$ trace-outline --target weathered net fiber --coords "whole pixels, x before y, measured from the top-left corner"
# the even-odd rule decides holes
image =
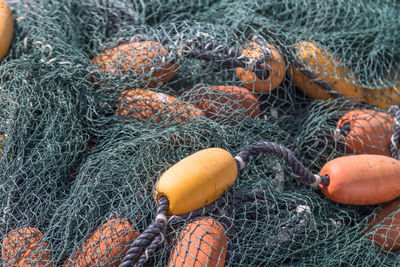
[[[112,0],[44,0],[16,2],[11,5],[15,22],[14,39],[8,54],[0,63],[0,129],[2,149],[0,160],[0,228],[3,266],[118,266],[136,235],[143,232],[155,218],[156,204],[153,191],[160,175],[178,161],[203,148],[220,147],[235,155],[245,146],[260,141],[276,142],[292,150],[298,159],[315,174],[327,161],[352,152],[334,134],[337,122],[346,112],[355,109],[373,109],[388,113],[387,107],[399,101],[400,71],[400,4],[393,1],[326,1],[314,0],[298,1],[158,0],[134,1]],[[224,228],[227,244],[222,246],[225,266],[395,266],[399,261],[397,254],[377,247],[363,233],[368,218],[377,206],[354,206],[337,204],[327,199],[320,191],[299,183],[285,162],[276,156],[266,155],[255,160],[240,172],[234,186],[222,195],[214,209],[200,217],[172,220],[167,227],[165,239],[148,259],[145,266],[178,266],[190,256],[202,258],[201,252],[192,256],[194,243],[186,251],[182,240],[186,232],[205,226],[198,221],[205,221],[212,235]],[[196,57],[185,54],[183,48],[197,42],[204,45],[208,43],[238,52],[255,37],[275,46],[284,59],[286,74],[278,87],[270,92],[258,92],[250,86],[248,93],[257,100],[244,108],[240,98],[230,98],[229,90],[205,90],[192,94],[187,89],[218,86],[244,86],[234,67],[203,52]],[[337,78],[359,88],[362,99],[335,95],[325,100],[311,98],[293,82],[293,67],[297,63],[314,74],[314,81]],[[130,47],[105,65],[93,63],[92,59],[114,46],[147,41],[158,42],[161,46],[155,50],[149,50],[143,55],[156,54],[149,62],[136,61],[136,69],[125,64],[134,48]],[[295,44],[302,41],[312,42],[335,58],[334,68],[299,60]],[[155,73],[168,63],[170,70],[176,66],[176,75],[166,82]],[[257,198],[245,200],[235,197],[243,190],[256,190]],[[150,100],[142,95],[132,100],[140,90],[152,90],[160,95]],[[173,248],[180,245],[177,262],[171,261]],[[214,262],[223,265],[222,254],[212,255]],[[343,67],[348,66],[340,78],[334,69]],[[132,90],[131,96],[120,97],[123,91]],[[196,266],[213,265],[199,261]],[[335,90],[334,84],[327,83],[328,88]],[[208,107],[198,105],[205,99]],[[208,108],[208,116],[199,114]],[[208,242],[207,235],[197,237]]]

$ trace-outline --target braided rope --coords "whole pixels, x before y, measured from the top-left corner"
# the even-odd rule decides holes
[[[395,123],[393,127],[393,134],[391,138],[391,142],[390,146],[391,156],[396,159],[400,161],[400,152],[399,148],[400,140],[400,108],[397,106],[391,106],[389,112],[393,115],[395,119]]]
[[[166,197],[162,197],[158,203],[156,219],[133,243],[119,266],[121,267],[136,266],[143,266],[145,263],[156,249],[165,239],[166,225],[172,221],[185,221],[208,214],[219,205],[218,200],[204,207],[183,215],[170,216],[168,220],[166,213],[169,203],[168,199]],[[277,207],[265,199],[265,192],[261,189],[251,189],[249,190],[242,190],[234,193],[231,201],[225,206],[230,208],[232,214],[235,214],[238,206],[244,203],[250,203],[257,205],[268,207],[269,210],[274,211]],[[297,232],[299,228],[304,228],[305,224],[303,219],[300,223],[290,227],[297,216],[293,215],[289,219],[282,227],[282,230],[287,231],[289,227],[294,229],[289,231]],[[301,205],[296,205],[295,208],[296,214],[300,214],[304,211],[310,212],[309,207],[303,204]],[[217,214],[224,215],[228,214],[222,208]]]
[[[165,235],[167,224],[174,220],[188,220],[195,217],[202,216],[210,212],[218,206],[218,200],[200,209],[178,216],[172,216],[168,219],[166,214],[169,204],[168,198],[164,196],[160,198],[157,208],[157,215],[155,220],[139,237],[134,240],[122,261],[119,267],[138,266],[143,266],[150,256],[165,239]],[[264,153],[272,153],[282,157],[291,167],[295,176],[302,182],[315,187],[320,184],[329,185],[329,176],[324,176],[314,175],[306,168],[302,164],[294,155],[292,151],[281,145],[271,142],[258,142],[245,147],[235,158],[237,165],[239,171],[245,167],[249,162],[251,157],[260,156]],[[246,202],[250,202],[264,206],[267,206],[270,210],[276,207],[264,199],[265,193],[260,189],[254,189],[250,190],[244,190],[234,193],[232,202],[227,205],[233,212],[237,205]],[[305,209],[308,213],[307,206],[296,207],[296,212],[301,214]],[[224,208],[220,211],[225,214]],[[292,216],[291,220],[296,217]],[[304,222],[300,225],[304,226]]]
[[[120,267],[139,266],[143,266],[150,256],[165,239],[165,235],[167,224],[173,221],[191,220],[190,219],[208,214],[218,206],[218,200],[204,207],[188,213],[187,214],[172,216],[168,219],[166,212],[169,205],[169,201],[166,197],[162,197],[159,201],[157,209],[157,215],[155,220],[139,237],[135,239],[130,248],[121,262]],[[234,206],[244,202],[254,202],[263,205],[268,204],[266,200],[260,199],[264,193],[261,189],[255,189],[253,190],[246,190],[240,191],[234,194],[233,200],[234,201],[227,206]],[[270,208],[275,208],[275,205],[270,205]]]
[[[183,57],[192,58],[209,61],[213,61],[221,63],[223,66],[237,68],[244,68],[253,72],[254,72],[257,77],[264,80],[269,77],[269,71],[265,68],[260,65],[265,64],[266,59],[270,56],[269,48],[264,45],[261,45],[263,56],[257,59],[249,59],[241,53],[232,49],[228,49],[220,45],[216,45],[211,42],[205,43],[205,44],[197,40],[189,40],[179,49],[178,53],[178,57]]]
[[[161,197],[158,204],[157,209],[157,215],[155,220],[139,237],[135,239],[130,248],[121,262],[120,267],[126,267],[135,265],[136,266],[143,266],[150,256],[156,249],[165,239],[165,234],[167,223],[168,222],[166,213],[169,205],[169,200],[165,197]]]
[[[292,151],[281,145],[271,142],[259,142],[250,145],[244,148],[243,150],[239,152],[235,158],[239,170],[243,169],[249,162],[251,157],[259,156],[265,153],[273,154],[277,155],[281,157],[289,164],[292,169],[293,173],[302,183],[313,186],[318,186],[318,184],[329,185],[329,176],[321,176],[312,174],[294,155]]]

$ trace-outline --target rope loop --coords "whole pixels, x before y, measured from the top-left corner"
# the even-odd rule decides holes
[[[283,146],[273,142],[259,142],[250,145],[246,147],[236,155],[235,159],[238,165],[238,169],[241,169],[249,163],[251,157],[257,157],[261,153],[274,154],[281,157],[289,164],[292,169],[294,176],[298,178],[302,183],[316,187],[318,184],[329,185],[329,176],[319,176],[313,174],[295,157],[293,152],[287,148]]]

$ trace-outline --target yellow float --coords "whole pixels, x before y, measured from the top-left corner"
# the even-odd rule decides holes
[[[386,109],[390,107],[392,105],[399,105],[400,103],[400,85],[397,85],[397,86],[381,88],[382,89],[364,89],[365,91],[365,95],[364,97],[365,101],[378,107],[382,109]]]
[[[1,60],[6,56],[11,45],[11,44],[13,37],[13,18],[12,13],[8,5],[4,0],[0,0],[0,60]]]
[[[167,197],[169,201],[169,209],[168,211],[170,215],[179,215],[191,212],[212,203],[226,190],[235,182],[238,171],[236,162],[230,153],[223,149],[219,148],[209,148],[197,152],[183,159],[170,168],[161,176],[157,182],[155,192],[155,196],[158,201],[163,196]]]
[[[348,81],[345,80],[346,76],[351,80],[355,80],[355,76],[351,72],[344,64],[334,57],[328,52],[317,46],[313,42],[303,41],[298,43],[294,46],[296,53],[296,60],[305,67],[302,71],[307,71],[316,79],[324,83],[335,92],[355,102],[360,102],[363,98],[363,89]],[[326,100],[333,98],[334,97],[320,85],[308,77],[299,69],[292,65],[291,71],[289,73],[295,85],[309,97],[313,99]]]

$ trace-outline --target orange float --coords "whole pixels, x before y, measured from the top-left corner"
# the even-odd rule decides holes
[[[3,147],[6,141],[6,140],[3,134],[0,134],[0,155],[1,155],[3,151]]]
[[[337,129],[345,127],[349,127],[349,131],[347,133],[343,133],[346,146],[351,152],[358,154],[364,153],[369,154],[375,154],[391,156],[390,147],[391,139],[393,132],[394,117],[385,113],[372,110],[360,110],[356,109],[349,112],[342,116],[337,123]]]
[[[367,102],[372,104],[382,109],[386,109],[390,107],[392,105],[400,105],[400,85],[397,85],[399,86],[380,88],[382,89],[363,89],[365,90],[365,94],[364,98]]]
[[[221,267],[225,266],[226,253],[228,248],[227,242],[228,242],[223,226],[217,221],[211,218],[200,218],[187,224],[184,229],[180,232],[179,236],[171,255],[168,265],[168,267],[182,267],[186,266],[197,267],[201,267],[205,266],[212,267]]]
[[[21,227],[23,228],[16,229],[10,232],[4,239],[2,245],[2,262],[3,266],[35,266],[42,267],[46,266],[50,267],[54,266],[52,260],[50,249],[47,243],[43,239],[43,233],[39,230],[33,227]]]
[[[325,175],[329,176],[329,185],[319,185],[323,194],[332,201],[344,204],[357,205],[371,205],[378,204],[390,201],[400,196],[400,162],[394,158],[378,155],[360,154],[340,157],[332,160],[325,164],[321,170],[319,175]]]
[[[95,266],[118,266],[128,250],[130,245],[139,234],[139,233],[134,230],[128,221],[118,218],[114,218],[99,227],[85,242],[72,257],[65,262],[63,266],[88,266],[86,267]]]
[[[393,202],[380,208],[379,208],[375,215],[376,216],[371,216],[367,223],[367,227],[365,231],[367,238],[373,242],[376,246],[381,248],[387,251],[396,251],[400,249],[400,199]]]
[[[244,86],[250,90],[256,92],[269,92],[275,90],[282,82],[285,76],[286,72],[286,65],[285,61],[283,57],[275,46],[271,44],[266,43],[265,45],[269,52],[269,57],[261,66],[265,68],[269,73],[269,77],[263,80],[257,77],[255,73],[249,70],[242,68],[236,68],[236,73],[238,77],[243,83]],[[250,59],[258,59],[263,57],[263,52],[262,48],[260,44],[256,42],[251,42],[244,46],[241,52],[243,55]]]
[[[317,46],[311,42],[303,41],[295,44],[294,48],[296,53],[296,60],[304,66],[304,71],[308,71],[315,78],[325,83],[335,92],[355,102],[361,102],[364,95],[363,89],[348,81],[346,81],[346,76],[352,80],[356,79],[353,74],[349,75],[351,73],[350,69],[337,59],[333,57],[330,53]],[[309,97],[313,99],[326,100],[333,98],[331,94],[325,91],[325,89],[313,81],[302,72],[302,70],[292,66],[289,74],[297,87]]]
[[[197,117],[204,116],[203,112],[194,106],[169,95],[163,93],[140,89],[138,90],[126,90],[120,95],[119,102],[117,109],[117,114],[121,116],[126,116],[130,119],[136,119],[143,122],[166,123],[177,122],[181,123],[188,122],[192,122]]]
[[[172,62],[164,62],[167,54],[164,48],[160,43],[153,41],[143,41],[124,44],[115,47],[104,51],[99,55],[92,59],[93,64],[97,66],[102,73],[117,75],[127,75],[131,72],[133,72],[137,75],[144,75],[143,82],[139,87],[156,87],[166,83],[173,79],[177,71],[177,65]],[[150,71],[151,77],[147,76]]]
[[[198,108],[203,111],[205,116],[213,120],[223,120],[231,117],[242,116],[248,116],[254,118],[258,117],[260,114],[260,105],[256,96],[246,88],[234,86],[215,85],[217,86],[201,86],[186,90],[181,95],[183,99],[194,104]]]
[[[12,13],[8,5],[4,0],[0,0],[0,60],[2,60],[7,54],[12,43],[14,26],[13,17]]]

